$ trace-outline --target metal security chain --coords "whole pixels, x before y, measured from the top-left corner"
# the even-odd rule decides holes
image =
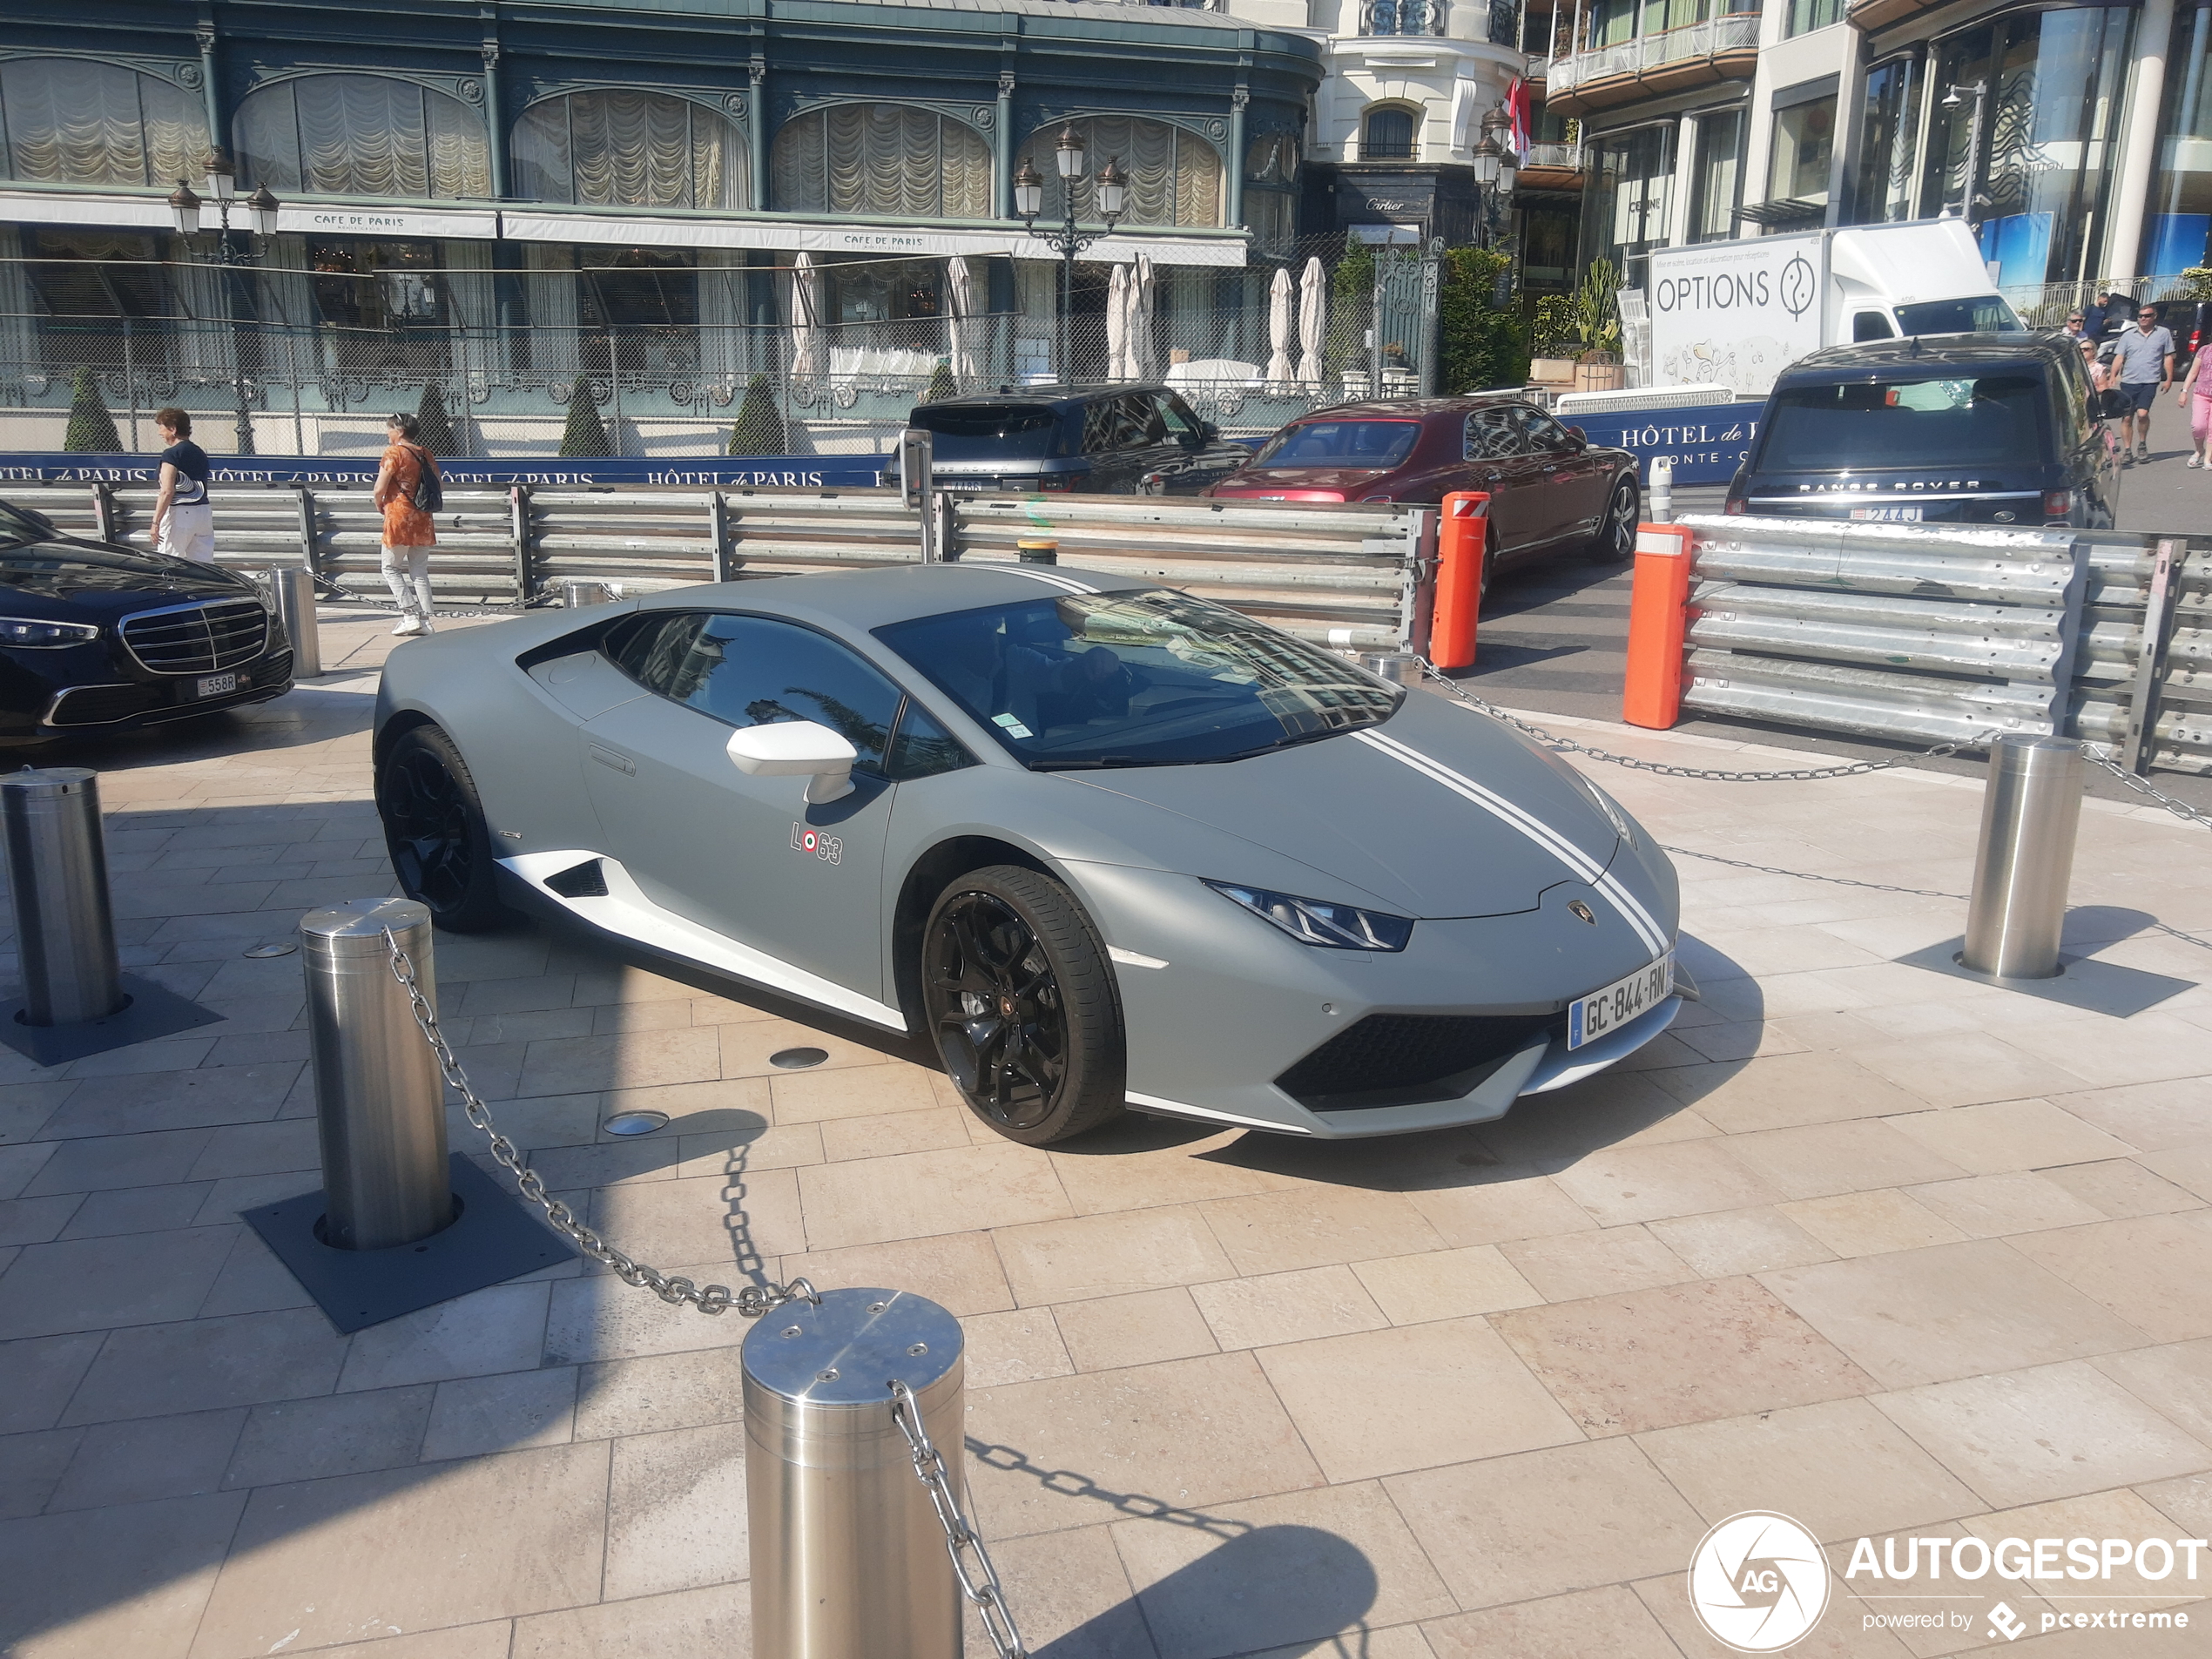
[[[1825,874],[1816,874],[1775,867],[1770,867],[1662,843],[1660,850],[1679,856],[1684,856],[1753,873],[1783,876],[1871,891],[1968,902],[1968,896]]]
[[[514,1176],[519,1191],[543,1211],[547,1222],[590,1258],[606,1266],[629,1285],[650,1290],[670,1305],[689,1305],[703,1314],[719,1315],[734,1307],[743,1318],[755,1318],[784,1304],[802,1299],[819,1306],[821,1298],[806,1278],[794,1278],[787,1286],[772,1284],[744,1286],[734,1292],[720,1284],[699,1287],[686,1277],[666,1275],[605,1243],[597,1232],[577,1219],[570,1206],[547,1194],[543,1178],[525,1163],[516,1145],[498,1131],[488,1107],[473,1088],[440,1028],[436,1014],[421,989],[410,959],[388,928],[385,932],[393,976],[408,992],[415,1023],[434,1051],[445,1082],[461,1096],[468,1122],[487,1136],[492,1157]]]
[[[942,1459],[927,1433],[917,1399],[903,1380],[890,1383],[893,1419],[908,1444],[915,1473],[927,1491],[945,1534],[948,1554],[965,1599],[977,1608],[998,1659],[1027,1659],[1027,1656],[982,1540],[963,1513]]]
[[[1665,776],[1728,782],[1781,781],[1809,781],[1872,773],[1901,766],[1919,759],[1951,757],[1964,748],[1980,746],[1980,740],[1941,743],[1920,752],[1878,760],[1860,760],[1831,767],[1755,772],[1689,767],[1623,755],[1590,746],[1548,732],[1512,714],[1467,691],[1424,658],[1418,658],[1426,675],[1465,702],[1556,752],[1579,753],[1603,762]]]
[[[2081,752],[2090,762],[2110,774],[2130,791],[2153,800],[2184,820],[2212,829],[2212,815],[2161,792],[2121,766],[2109,756],[2090,743],[2085,742],[2080,745]]]

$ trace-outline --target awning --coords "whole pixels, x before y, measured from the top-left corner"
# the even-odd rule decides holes
[[[632,246],[737,248],[897,257],[995,255],[1050,260],[1057,258],[1042,242],[1013,228],[996,225],[974,228],[866,226],[778,219],[637,218],[508,210],[501,214],[503,236],[516,240]],[[1104,237],[1079,256],[1084,262],[1123,263],[1145,252],[1156,264],[1242,267],[1247,261],[1244,238],[1122,234]]]
[[[495,239],[498,234],[499,214],[493,209],[340,206],[285,202],[279,210],[279,232],[419,238]],[[166,195],[134,196],[70,192],[0,191],[0,221],[78,226],[110,226],[167,229],[174,224]],[[203,199],[201,227],[211,228],[220,223],[216,205]],[[252,218],[242,200],[233,205],[233,229],[250,226]]]

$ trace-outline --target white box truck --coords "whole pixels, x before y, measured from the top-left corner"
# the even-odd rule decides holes
[[[2023,326],[1995,288],[1973,233],[1962,219],[1946,219],[1844,227],[1655,250],[1649,256],[1646,293],[1649,334],[1645,387],[1726,385],[1743,396],[1764,396],[1784,366],[1823,347],[1904,336],[2019,331]]]

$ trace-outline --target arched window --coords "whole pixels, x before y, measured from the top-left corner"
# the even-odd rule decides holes
[[[583,91],[532,104],[515,125],[512,145],[516,192],[525,199],[585,205],[737,209],[748,205],[747,151],[741,133],[721,112],[690,98],[638,90]]]
[[[930,110],[887,103],[836,105],[799,115],[779,130],[772,150],[773,207],[779,211],[874,214],[948,219],[984,219],[991,214],[992,161],[989,148],[973,129]]]
[[[1402,107],[1386,106],[1370,111],[1366,118],[1360,157],[1361,160],[1412,158],[1415,153],[1416,118],[1413,112]]]
[[[297,77],[260,88],[243,99],[233,124],[242,185],[266,184],[277,192],[444,199],[487,199],[490,196],[489,139],[481,113],[460,100],[411,81],[378,75],[334,72]]]
[[[201,178],[210,145],[202,98],[171,82],[108,64],[63,57],[30,57],[0,61],[0,177],[57,185],[163,186],[182,178]]]
[[[1170,124],[1140,118],[1095,116],[1076,118],[1071,123],[1084,139],[1087,173],[1094,177],[1109,158],[1116,158],[1130,178],[1124,224],[1211,227],[1222,224],[1223,172],[1218,154],[1204,139]],[[1022,152],[1045,179],[1043,218],[1057,220],[1064,216],[1055,153],[1062,122],[1034,132]],[[1078,218],[1096,218],[1088,190],[1078,197]]]

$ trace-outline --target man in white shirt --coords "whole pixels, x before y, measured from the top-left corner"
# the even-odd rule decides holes
[[[2103,353],[2106,360],[2116,372],[2112,383],[2128,401],[2128,411],[2122,415],[2122,465],[2148,459],[2148,438],[2151,407],[2156,396],[2170,388],[2175,347],[2172,334],[2159,324],[2157,307],[2146,305],[2139,311],[2134,327],[2122,332]]]

